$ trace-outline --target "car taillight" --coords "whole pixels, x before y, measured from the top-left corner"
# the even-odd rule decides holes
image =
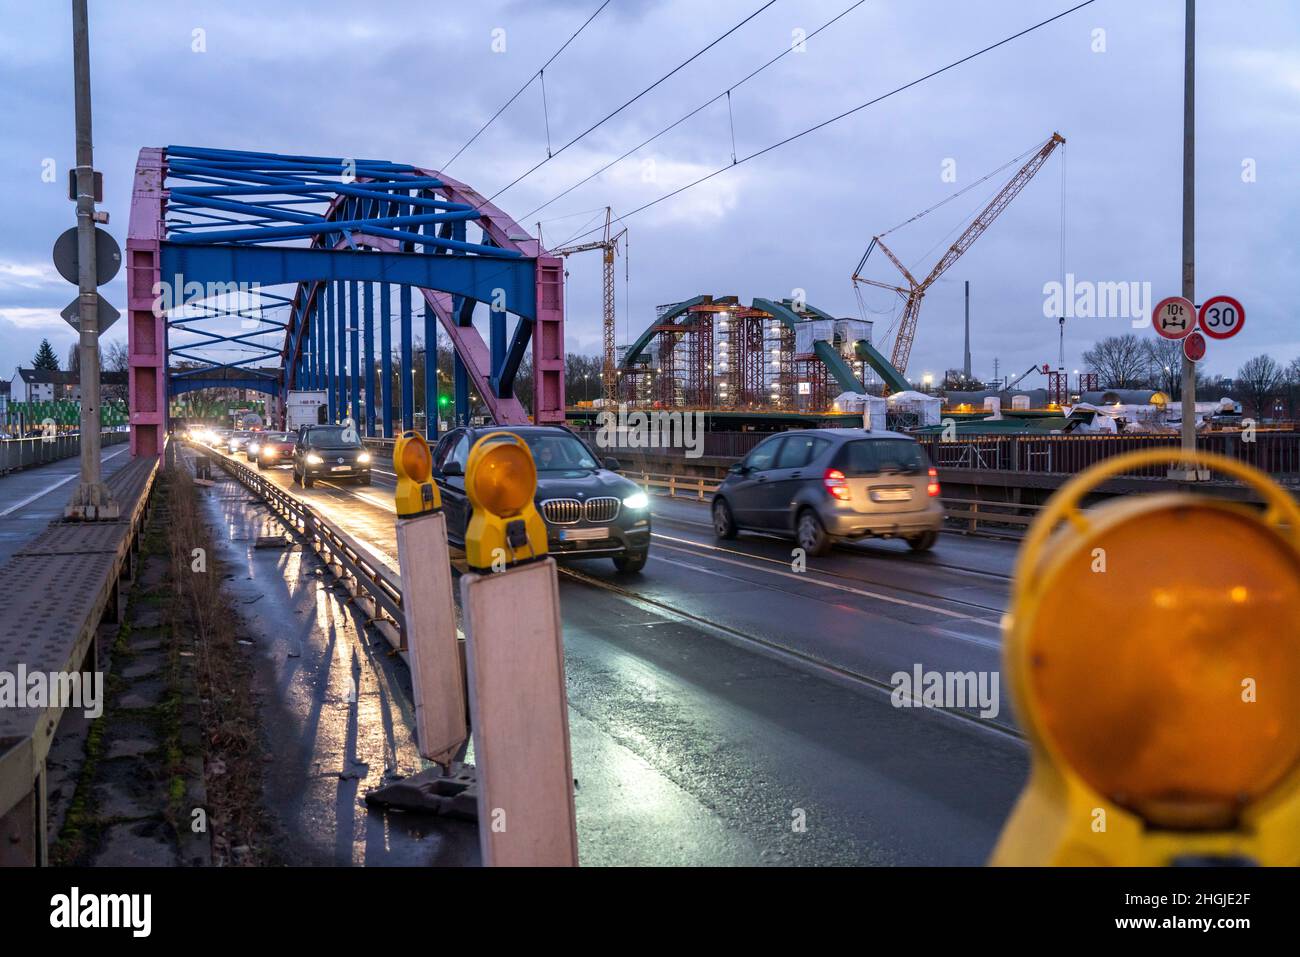
[[[823,484],[833,498],[843,501],[849,501],[851,494],[844,473],[837,469],[827,469],[823,476]]]
[[[941,489],[940,484],[937,478],[937,469],[931,466],[928,470],[928,476],[927,493],[929,497],[938,497],[941,493]]]

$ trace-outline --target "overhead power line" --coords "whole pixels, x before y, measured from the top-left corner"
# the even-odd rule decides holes
[[[726,89],[698,106],[655,134],[593,172],[524,216],[527,221],[536,213],[562,198],[661,137],[684,122],[725,97],[729,99],[731,93],[793,51],[793,45],[787,44],[781,53],[775,56]],[[857,1],[810,33],[806,35],[805,42],[829,27],[868,0]],[[732,131],[734,161],[734,127]]]
[[[671,77],[774,4],[777,0],[768,0],[764,4],[702,48],[598,121],[492,195],[486,202],[490,202],[535,172],[556,156],[585,137]]]
[[[544,71],[585,29],[609,4],[612,0],[605,0],[600,6],[555,52],[492,116],[447,162],[442,165],[439,169],[444,170],[462,154],[532,83],[542,75]]]
[[[737,166],[758,158],[781,147],[859,112],[865,109],[1035,31],[1097,1],[1084,0],[1076,5],[920,77],[745,156],[734,163],[730,163],[632,210],[618,219],[622,221],[707,181]],[[590,230],[586,233],[573,237],[575,241],[596,230]]]

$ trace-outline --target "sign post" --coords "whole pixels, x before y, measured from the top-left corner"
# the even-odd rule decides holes
[[[79,335],[81,407],[80,426],[81,480],[64,512],[65,518],[83,520],[116,520],[121,509],[101,479],[100,460],[100,424],[99,293],[98,259],[99,231],[95,226],[96,183],[93,167],[92,130],[87,0],[72,0],[76,144],[76,261],[79,292],[77,314]]]

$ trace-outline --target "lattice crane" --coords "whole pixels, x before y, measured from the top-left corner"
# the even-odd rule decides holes
[[[1059,145],[1066,141],[1059,133],[1055,132],[1008,181],[942,256],[927,276],[919,282],[877,235],[873,238],[852,276],[855,285],[860,283],[893,290],[906,301],[893,347],[891,363],[901,373],[905,373],[915,334],[921,303],[929,287],[959,259],[1029,182]],[[870,254],[876,247],[880,248],[908,282],[908,286],[904,287],[866,278],[860,275]]]
[[[615,297],[614,265],[619,243],[626,235],[628,229],[624,228],[616,233],[612,233],[612,216],[610,207],[606,207],[606,215],[603,236],[601,240],[550,250],[551,255],[567,257],[573,254],[599,249],[603,251],[603,336],[602,389],[606,407],[617,404]]]

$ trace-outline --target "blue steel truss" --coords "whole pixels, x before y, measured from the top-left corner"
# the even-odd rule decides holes
[[[167,322],[170,394],[218,385],[256,389],[276,396],[291,388],[326,389],[331,419],[364,420],[366,434],[378,434],[393,435],[394,408],[391,327],[392,285],[398,285],[400,406],[403,428],[413,427],[412,286],[422,293],[424,341],[431,351],[436,332],[435,301],[451,316],[458,418],[468,415],[467,351],[476,340],[457,338],[457,328],[472,327],[475,304],[490,304],[490,346],[480,365],[490,365],[485,401],[514,402],[513,381],[528,344],[537,305],[536,244],[526,253],[479,223],[482,205],[448,198],[471,191],[413,166],[380,160],[290,155],[179,146],[166,148],[165,238],[160,246],[160,280],[173,291]],[[437,371],[428,361],[425,376],[426,423],[436,423]],[[513,335],[507,338],[506,312],[519,317]],[[294,283],[291,296],[262,288]],[[470,240],[468,225],[477,225],[478,241]],[[376,357],[376,324],[381,340]],[[521,234],[507,240],[532,241]]]

